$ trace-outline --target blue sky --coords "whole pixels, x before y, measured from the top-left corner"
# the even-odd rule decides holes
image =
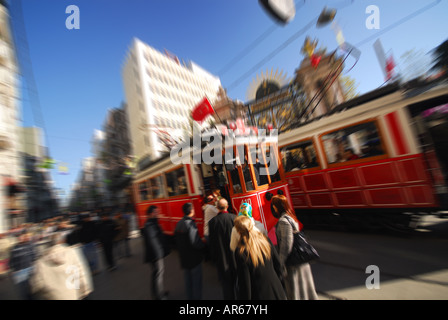
[[[246,93],[250,83],[260,72],[272,69],[282,71],[291,77],[303,58],[300,50],[307,35],[318,40],[320,45],[332,50],[337,48],[336,38],[330,26],[319,29],[312,27],[254,72],[234,85],[238,79],[316,17],[325,6],[337,8],[336,21],[342,29],[346,41],[358,47],[361,52],[361,58],[353,69],[346,74],[355,79],[360,93],[368,92],[383,84],[384,79],[372,46],[374,41],[380,37],[385,51],[392,52],[400,69],[400,55],[411,49],[426,53],[448,38],[447,1],[415,0],[374,1],[358,0],[330,0],[296,1],[297,11],[294,20],[284,26],[277,24],[261,7],[255,0],[21,0],[31,59],[51,155],[54,159],[69,164],[70,175],[59,175],[56,170],[52,171],[56,187],[64,189],[66,193],[78,177],[82,158],[92,156],[90,143],[94,129],[101,129],[108,109],[119,106],[125,99],[121,76],[121,67],[128,47],[135,36],[162,52],[165,48],[185,61],[191,60],[221,78],[230,98],[247,101]],[[275,30],[248,52],[246,56],[222,73],[222,68],[257,38],[275,25]],[[372,4],[378,6],[380,14],[380,30],[366,29],[366,7]],[[70,5],[77,5],[80,11],[80,30],[67,30],[65,23],[68,16],[65,9]],[[27,126],[40,124],[33,116],[29,102],[23,94],[22,109],[22,123]]]

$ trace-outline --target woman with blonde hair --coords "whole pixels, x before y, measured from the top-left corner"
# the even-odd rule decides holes
[[[302,226],[292,210],[285,196],[281,195],[275,195],[271,201],[271,210],[274,217],[279,219],[276,226],[277,247],[280,260],[284,266],[282,274],[284,281],[285,289],[288,300],[317,300],[318,298],[315,288],[312,272],[309,263],[305,263],[298,266],[292,266],[286,265],[286,261],[293,248],[293,233],[301,230]]]
[[[255,230],[253,222],[246,216],[242,215],[237,217],[234,222],[235,227],[240,236],[235,252],[235,258],[237,269],[237,277],[238,299],[249,300],[282,300],[286,299],[286,295],[279,277],[281,266],[277,252],[268,239],[263,233]]]

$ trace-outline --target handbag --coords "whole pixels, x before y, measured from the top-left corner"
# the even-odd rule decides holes
[[[295,226],[289,219],[289,217],[286,217],[291,225],[293,229],[293,244],[291,252],[285,262],[286,266],[297,266],[302,264],[307,263],[320,259],[320,257],[318,253],[315,249],[307,240],[304,233],[300,230],[296,230]]]

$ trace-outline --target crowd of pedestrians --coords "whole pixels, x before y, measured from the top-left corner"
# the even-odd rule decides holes
[[[229,213],[229,205],[226,199],[212,193],[204,199],[204,237],[201,238],[195,219],[196,213],[192,203],[185,203],[182,208],[183,218],[177,223],[174,233],[174,243],[170,242],[157,221],[161,209],[153,205],[147,208],[145,225],[140,230],[142,240],[144,262],[149,264],[151,277],[150,291],[153,300],[164,300],[169,298],[169,293],[165,290],[164,279],[166,275],[164,258],[170,254],[173,244],[178,253],[180,267],[183,273],[185,293],[188,300],[202,300],[203,276],[202,264],[208,259],[215,265],[224,300],[251,299],[282,300],[318,299],[309,263],[296,266],[287,265],[287,260],[293,246],[293,234],[303,227],[296,217],[284,196],[276,194],[271,201],[272,215],[278,219],[275,231],[268,234],[263,225],[252,217],[252,206],[248,203],[242,203],[237,214]],[[0,235],[0,275],[10,273],[21,299],[76,300],[87,298],[94,291],[92,277],[100,271],[98,246],[102,248],[103,259],[107,271],[112,272],[117,269],[117,259],[131,256],[129,241],[130,224],[135,224],[134,215],[120,210],[106,209],[57,217],[38,223],[26,224]]]
[[[87,298],[94,291],[92,277],[99,272],[99,265],[98,247],[101,247],[108,270],[113,272],[116,268],[116,259],[130,256],[129,232],[133,217],[132,213],[110,208],[103,208],[91,212],[71,213],[55,217],[36,223],[24,223],[0,234],[0,277],[11,276],[19,298],[26,300],[36,299],[55,300],[78,300]]]
[[[195,211],[192,203],[185,203],[182,208],[184,217],[176,224],[174,235],[179,256],[179,262],[184,275],[184,285],[187,299],[196,300],[202,299],[202,263],[208,257],[216,267],[219,281],[221,285],[223,298],[227,300],[245,299],[280,300],[318,299],[310,266],[307,262],[299,266],[287,266],[286,261],[293,246],[293,232],[302,228],[284,195],[275,195],[272,200],[272,213],[278,220],[274,243],[269,237],[263,225],[252,217],[252,206],[247,203],[241,204],[237,215],[228,212],[228,202],[224,198],[211,194],[205,198],[203,210],[204,216],[204,238],[201,239],[195,220]],[[164,289],[164,258],[169,253],[165,248],[166,239],[157,222],[157,216],[152,213],[159,211],[157,207],[151,206],[147,211],[148,220],[143,231],[145,241],[146,261],[152,263],[152,291],[154,299],[167,299],[167,293]]]

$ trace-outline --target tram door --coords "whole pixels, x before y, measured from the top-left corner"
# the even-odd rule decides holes
[[[448,117],[446,115],[438,115],[436,114],[426,117],[422,114],[413,118],[413,125],[418,134],[420,145],[425,156],[427,166],[435,187],[436,188],[436,192],[439,196],[440,204],[443,209],[448,209]]]
[[[242,203],[247,203],[251,205],[253,218],[263,223],[268,232],[274,227],[277,221],[271,213],[271,199],[273,195],[281,194],[286,196],[290,204],[292,204],[290,197],[288,185],[285,178],[279,152],[276,143],[272,143],[265,146],[247,144],[236,146],[229,150],[226,150],[227,156],[225,164],[229,186],[229,192],[231,200],[231,205],[237,214]]]

